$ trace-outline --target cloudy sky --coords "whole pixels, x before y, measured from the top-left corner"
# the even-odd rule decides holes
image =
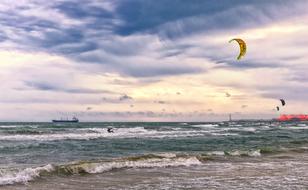
[[[281,113],[308,113],[308,11],[308,1],[304,0],[221,0],[217,1],[207,0],[56,0],[49,1],[41,0],[0,0],[0,7],[0,121],[49,121],[55,118],[77,116],[83,121],[207,121],[226,120],[229,113],[235,118],[275,118]],[[236,60],[239,49],[237,43],[228,43],[229,40],[236,37],[244,39],[247,43],[247,55],[240,61]],[[287,104],[279,113],[273,110],[279,103],[279,98],[286,98]]]

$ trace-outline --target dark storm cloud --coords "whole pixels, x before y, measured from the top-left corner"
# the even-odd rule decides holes
[[[125,94],[121,96],[120,95],[119,100],[122,101],[129,100],[133,100],[133,98],[132,97],[127,95],[128,94]]]
[[[271,21],[282,17],[278,14],[280,8],[287,8],[302,2],[299,0],[278,0],[274,1],[256,0],[247,1],[243,0],[233,0],[235,1],[222,0],[218,2],[213,1],[195,0],[188,1],[186,0],[161,0],[157,1],[147,0],[122,0],[108,1],[116,7],[114,10],[108,10],[102,6],[94,3],[96,1],[86,0],[81,2],[70,0],[64,1],[55,1],[46,8],[60,12],[74,20],[82,21],[82,24],[72,27],[68,27],[63,25],[60,20],[56,22],[37,17],[21,15],[18,10],[7,12],[2,12],[3,18],[1,24],[14,27],[28,31],[37,30],[43,33],[46,37],[42,39],[40,46],[49,47],[53,45],[77,42],[84,42],[85,38],[84,33],[90,29],[95,31],[95,35],[87,36],[87,39],[93,37],[101,35],[105,35],[107,30],[110,34],[119,35],[129,35],[142,32],[147,33],[155,33],[160,34],[163,29],[159,27],[167,23],[178,21],[183,21],[182,25],[185,26],[187,18],[194,18],[204,20],[204,22],[196,22],[194,27],[193,21],[187,21],[191,27],[183,30],[194,32],[198,31],[198,27],[204,31],[213,30],[218,30],[232,28],[238,28],[246,24],[244,23],[261,24],[266,21]],[[287,10],[284,16],[292,15],[296,13]],[[255,16],[261,14],[263,19]],[[30,7],[22,7],[22,9],[30,9]],[[53,29],[56,31],[50,31],[45,29]],[[116,20],[122,23],[117,25]],[[40,6],[39,2],[36,6]],[[95,43],[95,41],[90,42]]]
[[[158,101],[154,101],[154,103],[162,104],[166,104],[168,102],[160,100]]]
[[[258,90],[259,91],[261,96],[267,98],[273,99],[277,99],[279,102],[279,99],[284,99],[288,101],[306,101],[307,99],[308,90],[307,85],[301,84],[287,83],[289,84],[274,85],[276,86],[266,87],[259,87]]]
[[[219,32],[234,29],[240,30],[251,27],[263,25],[293,15],[300,14],[300,10],[292,11],[294,7],[298,7],[304,1],[296,0],[278,0],[274,1],[256,0],[247,1],[243,0],[236,0],[232,1],[224,0],[220,1],[188,0],[124,0],[104,1],[114,7],[110,9],[102,6],[102,2],[91,0],[78,1],[74,0],[56,0],[47,3],[43,1],[36,1],[30,5],[18,6],[9,10],[0,10],[1,19],[0,24],[4,32],[0,32],[0,42],[14,42],[18,49],[44,51],[61,55],[80,62],[88,62],[105,65],[111,71],[135,77],[150,77],[203,72],[200,68],[184,65],[180,67],[172,65],[155,64],[144,66],[133,63],[141,61],[136,59],[139,55],[147,56],[146,47],[147,42],[140,38],[131,40],[119,40],[118,37],[133,37],[139,34],[152,35],[170,39],[188,36],[200,32],[207,33],[212,31]],[[155,50],[160,59],[184,54],[193,46],[187,44]],[[237,64],[217,58],[212,58],[215,63],[227,62],[221,67],[239,68],[244,69],[266,67],[275,67],[273,63],[259,64],[253,61],[249,64]],[[39,14],[31,15],[24,12],[34,12],[42,7],[47,10],[63,14],[70,20],[65,21],[44,17]],[[127,57],[133,57],[130,62],[125,61]]]
[[[168,64],[170,65],[152,66],[147,66],[149,67],[143,66],[138,66],[140,67],[135,66],[131,67],[132,66],[128,67],[123,66],[122,71],[122,72],[135,77],[151,77],[160,76],[177,75],[193,73],[196,73],[205,72],[204,69],[200,68],[201,67],[184,66],[180,66],[176,67],[173,65]]]
[[[40,82],[35,82],[25,81],[24,84],[25,84],[27,88],[19,89],[20,90],[30,90],[35,89],[33,90],[50,91],[61,92],[77,94],[116,94],[116,93],[111,91],[105,90],[88,89],[84,88],[74,88],[68,87],[58,86],[55,84]]]
[[[163,110],[159,112],[147,111],[139,111],[135,112],[129,111],[118,112],[120,111],[114,112],[94,112],[96,111],[90,112],[82,112],[80,116],[107,116],[126,117],[130,117],[134,116],[136,117],[159,118],[169,118],[196,117],[204,117],[212,115],[216,115],[215,113],[211,113],[193,112],[186,113],[178,112],[168,112],[164,109],[161,109]]]
[[[241,108],[244,109],[248,107],[248,105],[242,105]]]
[[[231,60],[224,60],[224,61],[217,59],[218,60],[212,59],[213,62],[217,64],[218,65],[214,67],[214,69],[218,69],[237,70],[247,70],[251,69],[268,68],[281,68],[286,66],[278,62],[280,61],[278,60],[275,62],[266,62],[265,64],[264,60],[246,60],[239,63],[239,62]]]
[[[160,50],[161,58],[166,58],[176,56],[183,54],[184,54],[189,50],[196,47],[195,45],[187,44],[175,44],[177,45],[172,44],[166,47],[161,48]]]
[[[300,84],[304,84],[306,83],[307,85],[308,81],[308,75],[306,73],[306,68],[304,67],[299,67],[301,68],[296,68],[296,70],[292,71],[290,75],[286,77],[288,80],[289,81],[295,82]]]
[[[161,0],[157,1],[147,0],[126,0],[120,1],[116,10],[117,15],[124,21],[124,25],[117,27],[115,31],[121,35],[129,35],[140,32],[163,33],[164,35],[172,38],[178,35],[183,35],[196,32],[203,30],[207,31],[212,30],[229,29],[243,27],[247,27],[258,24],[264,24],[273,20],[281,18],[281,15],[277,14],[282,8],[286,9],[290,6],[303,2],[299,0],[295,1],[289,0],[265,1],[267,0],[253,0],[249,1],[241,0],[235,0],[231,1],[227,0],[215,1],[193,0],[188,1],[186,0]],[[179,21],[175,27],[164,30],[160,28],[163,24]],[[296,13],[289,10],[284,16]],[[201,20],[184,20],[191,18],[197,18]],[[261,17],[257,17],[256,15],[262,15]]]
[[[64,13],[70,17],[78,19],[82,19],[90,17],[97,18],[111,18],[113,17],[113,13],[101,7],[94,6],[89,3],[92,1],[86,0],[81,1],[83,2],[75,1],[70,0],[72,1],[66,1],[57,3],[54,7],[55,8]]]

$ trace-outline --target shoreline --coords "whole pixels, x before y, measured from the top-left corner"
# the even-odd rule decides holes
[[[303,153],[287,153],[254,157],[238,156],[231,159],[207,160],[200,164],[195,163],[190,165],[167,166],[163,167],[130,167],[118,168],[105,172],[89,174],[78,173],[69,175],[61,174],[53,175],[45,174],[33,181],[24,184],[18,184],[1,186],[9,190],[27,188],[35,190],[42,189],[74,189],[78,190],[85,189],[139,189],[150,189],[175,188],[179,189],[192,188],[196,189],[209,188],[223,189],[228,187],[230,189],[253,189],[264,188],[279,189],[300,189],[308,186],[308,176],[305,171],[308,169],[308,152]],[[278,186],[274,184],[279,182]]]

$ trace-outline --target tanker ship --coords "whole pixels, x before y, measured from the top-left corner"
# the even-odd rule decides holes
[[[66,119],[52,120],[53,123],[78,123],[79,122],[78,118],[74,117],[71,119]]]

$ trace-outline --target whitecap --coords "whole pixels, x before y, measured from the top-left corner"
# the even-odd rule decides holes
[[[110,171],[114,169],[129,168],[152,168],[171,167],[184,166],[201,165],[202,163],[195,157],[190,157],[186,158],[156,158],[137,161],[126,161],[105,163],[101,163],[93,167],[86,168],[87,173],[100,173]]]
[[[12,172],[7,173],[3,172],[0,175],[0,185],[6,185],[18,183],[26,183],[40,176],[42,172],[50,172],[54,170],[54,168],[52,165],[48,164],[48,165],[40,167],[32,168],[27,168],[23,170],[15,172],[16,173]]]

